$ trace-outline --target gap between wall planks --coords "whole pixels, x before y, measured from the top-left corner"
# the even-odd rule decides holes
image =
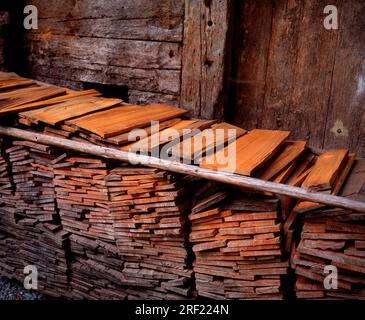
[[[251,189],[255,191],[269,192],[309,201],[317,202],[336,207],[340,207],[357,211],[365,212],[365,203],[341,197],[321,193],[311,192],[301,188],[276,183],[230,173],[219,172],[190,165],[179,163],[143,155],[139,155],[124,151],[64,139],[19,129],[0,126],[0,134],[44,144],[95,155],[105,158],[119,160],[174,172],[189,175],[220,182],[238,187]]]

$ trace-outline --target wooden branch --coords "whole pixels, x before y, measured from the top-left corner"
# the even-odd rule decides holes
[[[139,155],[132,153],[111,148],[103,147],[55,137],[14,128],[0,126],[0,134],[2,134],[16,138],[23,139],[39,143],[90,154],[106,158],[130,162],[174,172],[212,180],[242,188],[248,188],[254,191],[268,192],[278,194],[309,201],[322,203],[331,206],[345,208],[357,211],[365,212],[365,202],[357,201],[342,197],[321,193],[311,192],[301,188],[262,180],[230,173],[219,172],[194,166],[143,155]]]

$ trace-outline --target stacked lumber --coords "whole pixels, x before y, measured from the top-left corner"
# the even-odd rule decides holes
[[[113,168],[107,178],[107,185],[110,196],[109,208],[114,217],[114,227],[117,247],[128,263],[122,271],[137,283],[144,283],[152,281],[158,281],[151,289],[137,290],[129,289],[128,294],[134,298],[146,298],[151,297],[159,299],[172,299],[188,297],[191,295],[191,282],[192,272],[189,268],[189,262],[187,216],[187,211],[189,207],[189,182],[181,176],[171,174],[165,171],[149,168],[127,166]]]
[[[290,132],[269,130],[254,129],[248,133],[241,136],[237,139],[233,149],[231,144],[225,148],[207,156],[201,161],[200,166],[207,169],[226,171],[250,176],[265,164],[272,158],[289,136]],[[222,161],[228,156],[227,162]],[[229,156],[233,156],[233,160]],[[235,153],[231,155],[232,151]]]
[[[74,257],[72,265],[71,284],[75,297],[100,298],[104,296],[111,298],[142,298],[169,299],[189,296],[191,292],[191,280],[192,272],[188,268],[188,252],[186,247],[187,231],[185,214],[188,203],[186,196],[187,189],[182,178],[171,175],[164,171],[140,167],[124,166],[112,168],[112,164],[89,156],[65,156],[55,167],[54,172],[58,206],[64,228],[71,233],[71,250]]]
[[[304,213],[301,238],[297,248],[293,247],[291,264],[297,275],[295,290],[297,298],[302,299],[354,299],[365,300],[365,213],[353,212],[349,210],[324,207],[325,208],[315,208]],[[341,193],[344,196],[354,197],[364,200],[365,196],[365,159],[356,163]],[[328,264],[337,267],[338,277],[337,289],[325,288],[324,280],[332,271],[325,274],[325,268]]]
[[[41,100],[53,98],[62,95],[66,93],[66,89],[56,87],[36,85],[23,88],[19,88],[15,90],[0,92],[0,116],[11,114],[31,109],[27,105],[27,104]]]
[[[292,252],[298,277],[297,290],[298,297],[349,297],[353,294],[363,297],[361,274],[363,216],[357,213],[331,209],[319,204],[266,193],[254,195],[222,187],[211,182],[201,185],[199,180],[192,182],[178,175],[173,175],[161,170],[129,165],[120,165],[91,156],[61,152],[48,146],[15,140],[11,145],[0,145],[0,272],[22,276],[24,264],[42,265],[41,288],[50,295],[95,299],[166,299],[185,298],[193,296],[190,243],[195,253],[196,288],[200,296],[219,299],[281,299],[284,295],[283,281],[289,264],[283,251]],[[289,132],[256,129],[249,132],[227,123],[186,118],[186,110],[161,104],[142,106],[125,104],[120,99],[102,98],[96,90],[75,91],[43,84],[11,74],[0,73],[0,116],[5,116],[8,123],[48,135],[196,164],[204,168],[226,171],[305,188],[311,191],[338,194],[356,158],[346,150],[330,150],[318,156],[308,151],[306,141],[288,141]],[[346,277],[339,291],[330,294],[317,288],[320,265],[329,260],[338,260],[346,256],[340,268]],[[352,184],[359,190],[345,195],[364,200],[361,171]],[[198,185],[193,206],[189,209],[191,185]],[[192,226],[189,243],[188,224]],[[69,258],[71,244],[72,265]],[[280,212],[277,198],[282,203]],[[316,239],[317,234],[324,238]]]
[[[17,213],[22,217],[34,220],[36,222],[53,222],[57,220],[57,215],[55,205],[55,192],[53,182],[54,173],[53,172],[53,161],[57,158],[57,154],[54,148],[47,146],[26,141],[13,141],[12,146],[6,150],[11,164],[11,169],[13,181],[15,188],[15,195],[17,210],[22,212]]]
[[[355,159],[355,155],[350,153],[345,149],[339,149],[337,150],[329,150],[318,156],[318,157],[313,165],[313,157],[308,157],[309,161],[303,160],[303,165],[298,165],[299,170],[294,170],[289,180],[289,184],[296,186],[300,186],[310,191],[322,192],[337,195],[353,166]],[[324,205],[308,201],[298,201],[297,203],[288,197],[281,197],[282,202],[287,211],[291,210],[287,217],[284,226],[284,231],[286,238],[286,251],[290,252],[293,241],[298,235],[295,231],[299,230],[298,226],[300,220],[300,216],[306,212],[325,207]]]
[[[199,296],[215,299],[282,299],[284,294],[283,289],[283,277],[287,274],[289,263],[282,255],[281,240],[281,223],[277,200],[263,195],[252,195],[238,191],[231,191],[228,198],[224,191],[217,191],[212,194],[209,186],[208,195],[195,204],[189,217],[192,223],[190,238],[196,258],[194,262],[194,269],[196,281],[196,286]]]
[[[4,139],[0,137],[0,206],[3,202],[6,202],[6,200],[11,194],[12,196],[12,182],[10,173],[9,168],[10,170],[10,165],[6,157],[5,156],[5,152]]]
[[[13,254],[13,259],[6,262],[15,269],[12,275],[21,282],[24,278],[24,266],[33,265],[37,267],[38,275],[38,289],[45,294],[54,297],[68,297],[68,233],[63,230],[55,206],[55,194],[53,182],[53,164],[57,157],[57,151],[48,146],[24,141],[13,141],[11,146],[5,150],[11,164],[11,170],[14,186],[14,195],[10,196],[4,208],[6,212],[6,232],[13,234],[15,242],[11,239],[7,239],[10,243],[9,248],[14,251],[14,245],[18,246]]]
[[[72,257],[70,281],[71,295],[73,299],[122,299],[126,297],[125,288],[121,287],[124,277],[120,271],[123,267],[123,261],[118,253],[115,243],[113,224],[113,219],[108,209],[109,196],[106,186],[106,177],[109,171],[105,161],[93,157],[83,156],[75,157],[65,154],[60,157],[54,169],[55,176],[54,182],[58,206],[63,228],[71,234],[70,241]]]
[[[71,292],[71,297],[78,300],[83,299],[126,299],[127,295],[125,286],[132,284],[125,280],[125,276],[121,272],[124,262],[121,258],[114,243],[109,243],[94,239],[73,234],[70,236],[72,257],[70,282]]]
[[[2,221],[0,223],[0,274],[9,278],[15,278],[20,275],[24,267],[21,259],[18,255],[19,251],[19,247],[21,243],[18,238],[21,231],[18,231],[17,228],[12,228],[10,231],[7,225],[6,228]],[[0,214],[3,215],[2,208],[0,208]]]
[[[5,152],[6,144],[2,138],[0,141],[0,160],[1,166],[0,191],[0,274],[4,275],[10,278],[15,274],[20,274],[17,270],[21,265],[21,261],[18,257],[18,253],[20,244],[17,238],[21,233],[16,223],[14,212],[15,205],[11,175],[11,168]]]
[[[92,157],[75,156],[75,157],[62,154],[59,163],[54,165],[54,172],[55,176],[54,180],[55,190],[57,198],[57,204],[64,228],[70,233],[107,241],[114,241],[113,220],[109,213],[108,206],[109,199],[106,184],[105,178],[108,174],[108,170],[106,161]]]

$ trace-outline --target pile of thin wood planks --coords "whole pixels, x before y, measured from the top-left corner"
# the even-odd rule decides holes
[[[116,166],[103,160],[85,156],[70,156],[65,157],[54,166],[57,203],[65,230],[71,233],[71,250],[74,255],[72,266],[71,287],[76,297],[102,298],[104,296],[111,298],[143,298],[170,299],[190,296],[192,271],[188,269],[188,251],[186,247],[187,230],[186,223],[186,212],[188,204],[185,197],[188,189],[182,178],[160,170],[129,166]],[[111,286],[102,279],[104,274],[109,274],[110,279],[114,279]],[[87,266],[89,276],[98,279],[94,283],[89,280],[82,266]],[[82,284],[82,280],[88,282],[89,286]]]
[[[11,278],[18,273],[16,269],[18,265],[21,265],[21,261],[18,257],[18,252],[20,244],[17,238],[21,232],[17,226],[14,214],[14,209],[15,205],[13,193],[10,165],[5,153],[7,139],[0,139],[0,157],[1,169],[0,216],[0,273]]]
[[[43,145],[21,141],[13,141],[11,146],[5,150],[7,156],[11,165],[12,180],[14,184],[14,193],[7,197],[6,205],[3,210],[4,215],[2,219],[6,225],[6,231],[13,235],[6,241],[10,241],[9,249],[13,250],[11,259],[9,252],[8,264],[14,267],[12,276],[20,281],[24,280],[24,267],[29,266],[36,266],[38,275],[38,289],[49,296],[58,297],[68,297],[68,233],[63,230],[55,206],[55,194],[53,182],[53,175],[52,160],[57,157],[54,149]]]
[[[107,185],[110,196],[109,206],[114,218],[114,228],[117,247],[128,263],[122,271],[136,283],[146,283],[150,281],[157,281],[156,285],[150,289],[138,290],[129,289],[128,294],[134,298],[146,298],[151,297],[169,299],[185,298],[192,296],[192,271],[189,267],[191,258],[188,247],[188,232],[187,217],[190,201],[189,182],[184,177],[160,170],[126,165],[117,167],[111,170],[107,180]]]
[[[12,183],[11,176],[9,170],[10,165],[7,159],[4,155],[5,152],[4,139],[0,138],[0,204],[2,204],[2,201],[6,201],[6,198],[11,195],[12,195]]]
[[[192,224],[190,238],[196,258],[194,262],[194,268],[197,292],[199,296],[215,299],[283,299],[283,278],[287,273],[289,262],[282,256],[281,222],[277,199],[261,195],[253,195],[233,190],[227,195],[225,187],[212,194],[209,186],[207,196],[202,198],[193,208],[189,218]]]
[[[295,170],[289,179],[289,183],[296,186],[300,186],[309,190],[333,194],[338,195],[352,168],[355,161],[355,155],[350,153],[345,149],[340,149],[336,150],[329,150],[318,156],[315,162],[313,162],[313,156],[309,155],[303,159],[303,163],[298,165],[299,170]],[[299,217],[306,212],[325,207],[324,205],[308,201],[296,201],[288,197],[280,197],[285,212],[287,212],[284,227],[284,232],[286,239],[286,251],[290,252],[292,245],[294,239],[298,237],[298,232],[300,229]]]
[[[108,173],[107,165],[105,161],[91,157],[84,157],[80,156],[76,157],[69,156],[65,153],[61,157],[60,161],[55,164],[54,171],[55,177],[54,181],[58,207],[64,228],[72,234],[87,236],[102,240],[114,241],[113,222],[108,210],[108,195],[105,178]]]
[[[342,209],[326,208],[315,208],[304,213],[303,224],[300,241],[297,247],[293,246],[291,262],[297,276],[295,289],[297,298],[302,299],[356,299],[365,300],[365,214]],[[341,193],[344,196],[348,196],[364,200],[365,194],[365,159],[357,162]]]
[[[5,248],[0,249],[0,273],[23,275],[24,262],[48,266],[47,278],[43,277],[41,286],[49,295],[82,298],[139,299],[143,298],[166,299],[194,297],[191,244],[196,256],[194,267],[198,295],[211,298],[248,299],[281,299],[284,293],[283,285],[288,266],[286,255],[291,251],[301,258],[313,260],[315,255],[309,258],[299,251],[310,243],[304,238],[312,232],[305,232],[296,252],[294,244],[298,239],[303,222],[300,218],[305,215],[304,231],[313,220],[311,212],[319,213],[318,218],[328,211],[324,206],[306,201],[297,202],[289,197],[270,194],[254,195],[209,183],[196,189],[194,205],[189,209],[192,187],[200,183],[164,171],[137,166],[118,164],[91,156],[56,150],[52,147],[21,141],[7,142],[0,155],[0,242]],[[77,92],[63,88],[49,86],[27,79],[0,73],[0,117],[6,116],[7,123],[52,136],[135,152],[144,152],[153,156],[167,156],[177,161],[192,162],[204,168],[227,171],[294,186],[300,186],[309,190],[337,194],[351,169],[355,158],[348,150],[331,150],[317,156],[308,151],[306,141],[289,141],[289,132],[256,129],[249,132],[233,125],[210,120],[188,119],[186,110],[159,104],[140,106],[123,103],[120,99],[102,98],[94,89]],[[235,140],[237,155],[233,162],[222,164]],[[346,239],[344,250],[354,246],[357,255],[361,254],[361,244]],[[138,142],[133,140],[133,129],[146,129]],[[361,225],[359,214],[351,213],[358,221],[333,221],[352,225]],[[310,296],[306,289],[299,289],[299,294]],[[160,121],[158,127],[149,126],[156,120]],[[338,211],[340,216],[349,218],[346,212]],[[323,234],[334,231],[325,228]],[[298,285],[304,276],[299,276]]]

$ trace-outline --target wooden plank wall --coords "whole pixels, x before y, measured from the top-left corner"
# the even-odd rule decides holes
[[[298,0],[247,0],[236,2],[234,34],[234,54],[232,62],[234,66],[230,77],[231,99],[226,114],[227,119],[247,129],[258,127],[271,129],[292,130],[295,138],[309,138],[311,146],[318,148],[348,147],[359,155],[365,157],[365,3],[361,0],[334,0],[330,2],[323,0],[302,1]],[[323,26],[324,15],[323,10],[327,4],[337,5],[339,15],[339,29],[328,31]]]
[[[4,59],[5,55],[5,42],[6,44],[5,38],[6,28],[8,25],[10,21],[9,12],[4,10],[1,10],[1,6],[0,8],[0,70],[5,71],[6,69],[4,63],[5,63]]]
[[[184,5],[184,0],[120,0],[116,1],[94,0],[82,0],[78,1],[70,0],[61,1],[53,0],[32,0],[28,2],[38,7],[39,21],[39,28],[26,33],[28,47],[30,71],[37,79],[55,83],[59,85],[67,85],[75,88],[80,87],[82,82],[123,85],[128,86],[130,102],[141,103],[155,101],[177,104],[179,99],[181,67],[181,52],[183,31]]]

